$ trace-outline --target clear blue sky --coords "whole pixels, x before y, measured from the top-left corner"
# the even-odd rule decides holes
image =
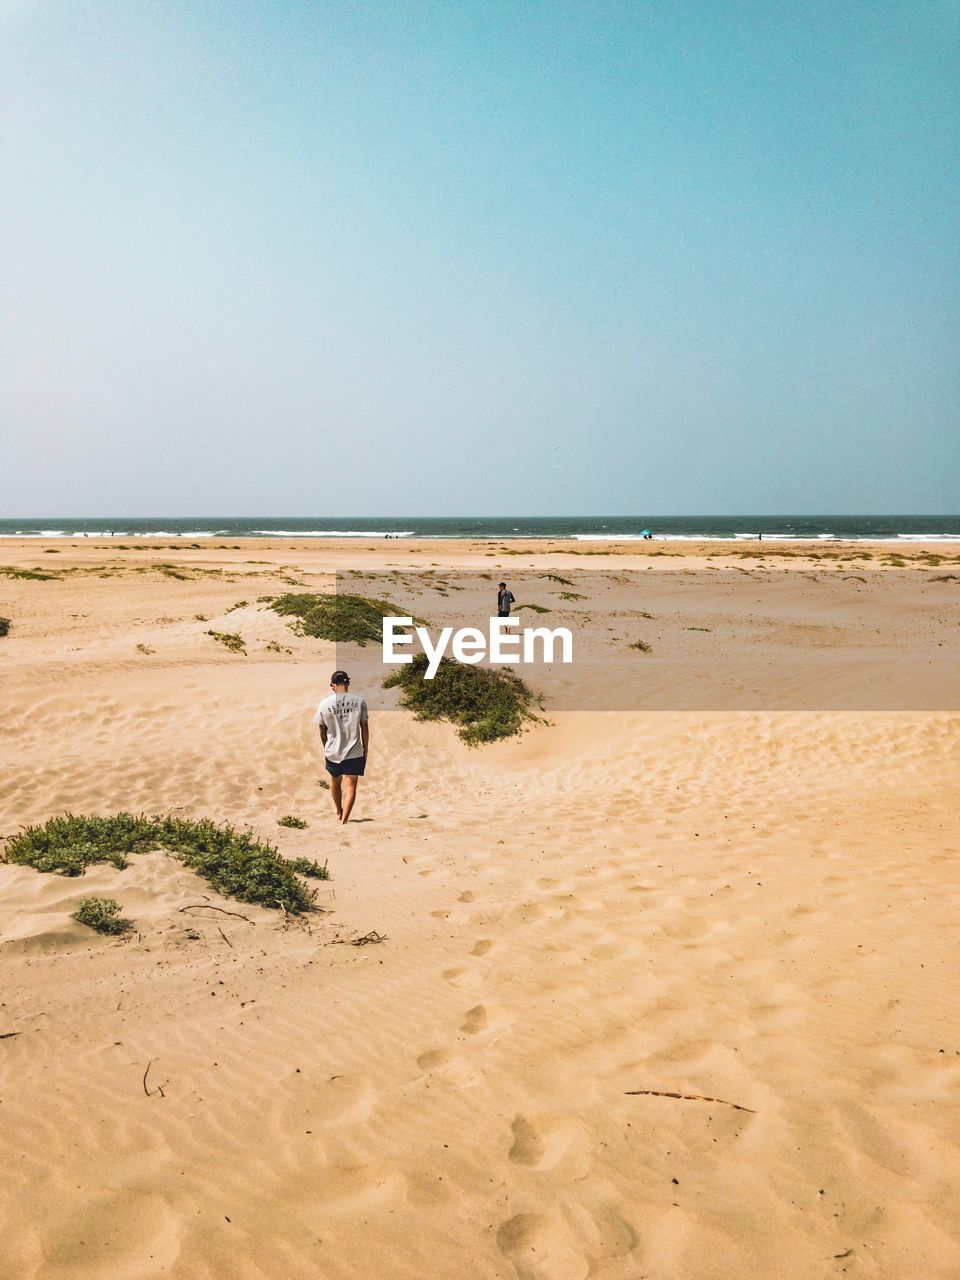
[[[0,0],[2,433],[0,514],[354,514],[956,512],[960,506],[960,211],[958,199],[960,7],[955,3],[538,2],[352,3]]]

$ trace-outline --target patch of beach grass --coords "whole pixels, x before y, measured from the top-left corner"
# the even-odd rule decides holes
[[[11,619],[4,617],[0,617],[0,637],[6,637],[9,633],[11,625]]]
[[[648,653],[652,652],[652,648],[650,644],[640,638],[630,644],[629,647],[644,653]]]
[[[246,653],[245,644],[243,637],[236,633],[226,633],[210,629],[205,633],[212,637],[232,652]]]
[[[278,597],[268,597],[266,601],[277,614],[294,618],[293,628],[300,634],[337,643],[354,642],[363,646],[369,641],[379,641],[382,637],[383,618],[390,616],[404,616],[406,611],[386,601],[349,594],[289,593]]]
[[[218,824],[209,819],[182,819],[167,815],[135,815],[123,812],[107,818],[70,814],[49,819],[46,823],[25,828],[7,839],[2,859],[9,864],[32,866],[38,871],[69,876],[83,875],[88,865],[107,863],[122,871],[130,855],[161,849],[180,860],[224,896],[269,907],[281,907],[295,915],[312,910],[314,894],[299,881],[291,864],[271,845],[256,838],[252,832],[240,832],[228,824]]]
[[[539,614],[544,614],[552,611],[551,609],[536,603],[526,603],[515,606],[515,611],[519,611],[524,609],[528,609]]]
[[[299,857],[295,859],[288,860],[288,864],[295,872],[306,877],[315,879],[326,880],[330,878],[328,866],[326,861],[322,864],[306,857]]]
[[[285,828],[296,829],[305,829],[309,825],[306,821],[298,816],[292,815],[287,815],[280,817],[277,821],[278,825]]]
[[[58,574],[43,571],[38,569],[19,568],[12,566],[0,566],[0,574],[15,580],[30,580],[47,581],[58,580]]]
[[[537,719],[531,709],[535,696],[522,679],[510,670],[499,670],[464,664],[448,658],[442,659],[432,680],[424,679],[429,660],[423,653],[414,656],[413,661],[400,667],[384,681],[384,688],[398,687],[402,692],[401,704],[420,720],[448,720],[457,726],[458,736],[470,746],[519,735],[525,721]]]
[[[103,935],[121,935],[132,929],[132,922],[119,916],[120,906],[115,899],[91,896],[81,899],[72,918]]]

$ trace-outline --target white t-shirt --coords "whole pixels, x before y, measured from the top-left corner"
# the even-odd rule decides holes
[[[365,701],[357,695],[348,693],[332,693],[321,701],[314,717],[314,723],[326,725],[327,736],[324,748],[326,758],[334,763],[341,763],[346,760],[361,757],[364,753],[361,736],[361,726],[367,722],[368,714]]]

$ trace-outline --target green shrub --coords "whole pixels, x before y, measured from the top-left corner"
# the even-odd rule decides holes
[[[236,633],[226,633],[210,629],[205,633],[212,637],[222,644],[232,652],[246,653],[243,637]]]
[[[519,611],[523,609],[528,609],[540,614],[551,612],[551,608],[534,603],[525,603],[516,606],[516,611]]]
[[[39,580],[44,581],[57,580],[57,575],[36,569],[22,569],[9,566],[0,566],[0,573],[12,579],[19,580]]]
[[[301,883],[276,848],[226,824],[217,824],[208,819],[194,820],[157,815],[150,818],[123,813],[107,818],[68,815],[51,819],[41,825],[27,827],[8,839],[4,852],[5,862],[32,866],[39,871],[74,876],[83,874],[88,865],[105,862],[123,870],[129,855],[162,848],[194,870],[217,891],[240,901],[275,907],[281,904],[288,912],[299,913],[312,910],[313,896]]]
[[[296,872],[307,877],[324,880],[329,879],[329,870],[326,862],[320,865],[317,861],[304,857],[288,860],[288,864]]]
[[[532,692],[522,679],[510,670],[499,670],[464,664],[448,658],[442,658],[432,681],[424,678],[428,663],[426,654],[414,655],[413,662],[401,666],[384,681],[384,688],[399,687],[402,691],[401,704],[421,720],[448,720],[458,726],[458,734],[469,746],[517,735],[521,732],[524,721],[536,718],[530,709],[533,698]]]
[[[355,642],[362,646],[369,640],[379,641],[382,636],[382,618],[389,616],[403,616],[406,611],[386,601],[348,594],[289,593],[279,597],[268,598],[269,605],[278,615],[295,617],[294,629],[303,635],[335,642]]]
[[[292,815],[287,815],[278,819],[278,825],[282,827],[294,829],[307,829],[308,823],[300,817]]]
[[[9,633],[11,623],[10,619],[4,617],[0,617],[0,637],[6,637]]]
[[[73,914],[73,918],[99,933],[109,935],[120,935],[126,932],[132,927],[130,921],[119,916],[120,906],[114,899],[92,896],[81,899],[76,910]]]

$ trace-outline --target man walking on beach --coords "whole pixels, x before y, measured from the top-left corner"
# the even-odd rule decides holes
[[[337,670],[331,677],[331,693],[320,702],[314,718],[319,727],[324,749],[326,769],[331,778],[330,788],[338,819],[344,825],[348,822],[356,797],[359,778],[364,775],[369,741],[368,711],[364,699],[349,692],[350,678],[344,670]]]
[[[508,590],[505,582],[498,583],[498,617],[510,617],[511,605],[515,602],[515,598],[512,593]]]

